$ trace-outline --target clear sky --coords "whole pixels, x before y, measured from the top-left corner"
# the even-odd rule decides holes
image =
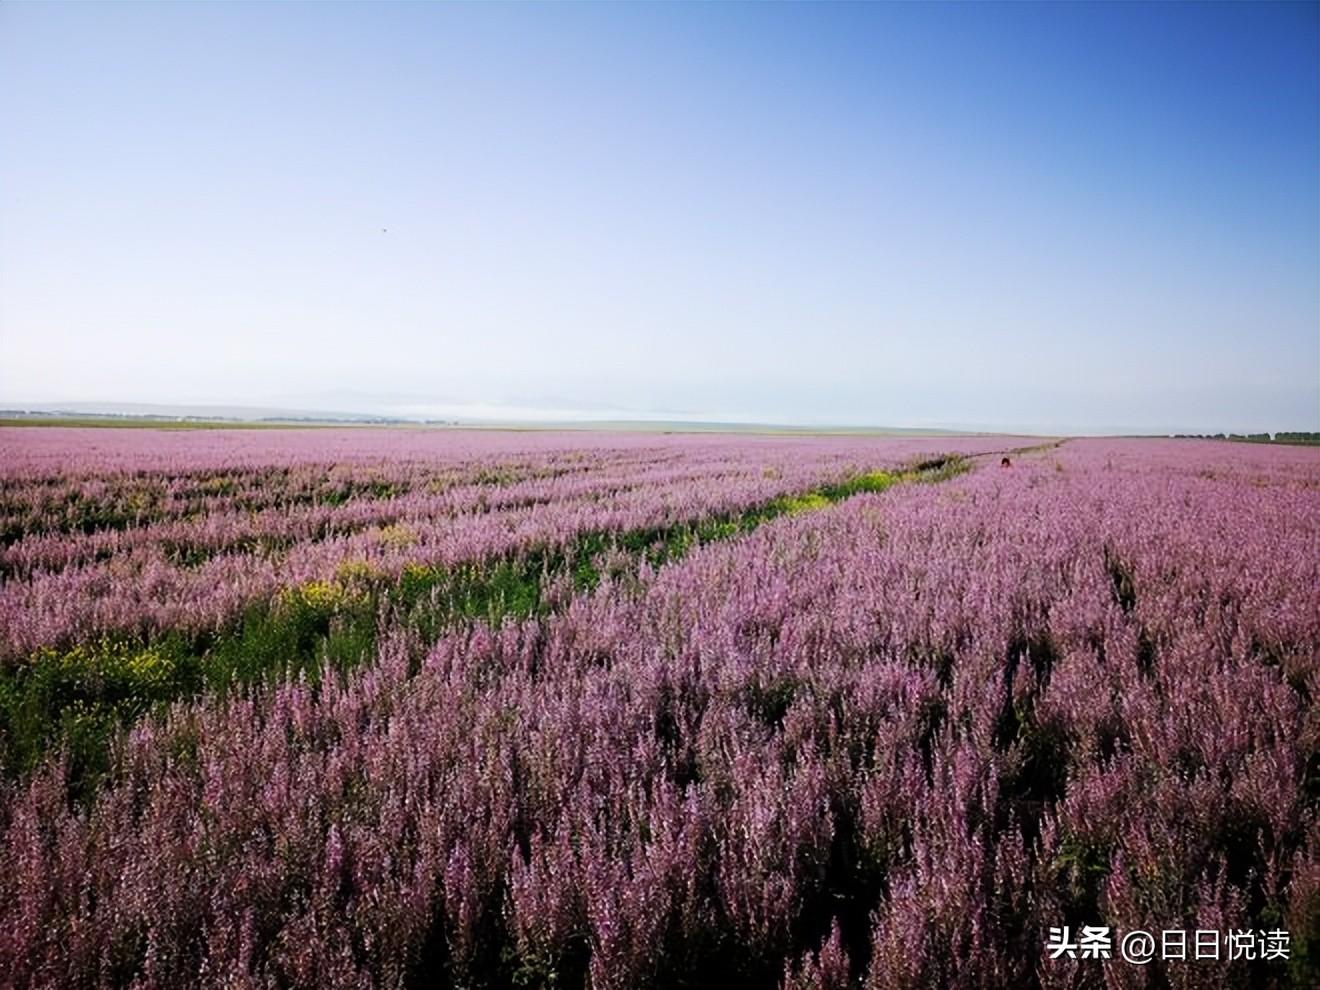
[[[1320,429],[1320,8],[1315,4],[862,6],[0,5],[0,404],[86,400],[254,404],[378,411],[699,418],[812,423],[1109,429]]]

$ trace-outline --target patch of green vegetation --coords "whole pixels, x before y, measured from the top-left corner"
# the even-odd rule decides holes
[[[250,606],[239,621],[223,633],[187,636],[176,632],[146,642],[134,637],[109,637],[63,651],[42,650],[21,666],[0,667],[0,768],[6,776],[29,772],[53,746],[65,748],[74,781],[93,779],[107,768],[112,731],[168,703],[208,692],[219,694],[299,677],[315,685],[326,672],[343,673],[375,657],[380,620],[387,615],[428,640],[464,621],[485,621],[497,625],[507,618],[523,618],[545,611],[542,582],[564,556],[540,553],[450,568],[409,565],[394,582],[362,561],[342,563],[333,579],[306,582],[283,590],[272,602]]]
[[[1061,838],[1054,856],[1045,868],[1057,888],[1064,893],[1061,924],[1078,925],[1088,923],[1088,919],[1100,918],[1100,899],[1103,887],[1111,868],[1111,848],[1105,843],[1067,833]]]
[[[65,747],[74,781],[96,776],[107,764],[109,741],[115,726],[129,724],[157,707],[210,690],[222,693],[237,686],[301,675],[317,680],[326,666],[344,671],[374,653],[376,634],[376,596],[336,582],[313,582],[285,591],[272,603],[252,607],[226,634],[190,636],[174,632],[145,643],[133,637],[107,638],[61,651],[43,650],[21,666],[0,668],[0,766],[6,774],[20,774],[33,768],[53,744]]]
[[[52,740],[62,741],[73,767],[98,766],[104,762],[108,738],[115,726],[139,717],[157,703],[195,691],[202,683],[198,664],[168,638],[150,646],[105,640],[64,651],[43,650],[21,668],[0,668],[0,764],[7,774],[26,771],[36,764]]]
[[[790,496],[779,501],[784,514],[794,514],[811,511],[827,507],[832,504],[831,500],[824,495],[817,492],[813,492],[798,496]]]

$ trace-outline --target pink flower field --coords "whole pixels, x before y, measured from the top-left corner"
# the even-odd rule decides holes
[[[1320,977],[1320,449],[1204,440],[526,433],[419,429],[189,430],[18,428],[0,430],[0,987],[36,987],[875,988],[1312,987]],[[1118,939],[1133,931],[1222,932],[1214,958],[1125,962]],[[1091,926],[1113,933],[1112,950],[1062,951]]]

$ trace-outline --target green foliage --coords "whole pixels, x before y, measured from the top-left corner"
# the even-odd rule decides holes
[[[53,737],[64,741],[74,770],[103,765],[108,734],[115,725],[135,719],[157,703],[196,691],[203,683],[200,660],[182,649],[179,637],[167,637],[149,646],[105,639],[64,651],[44,650],[21,668],[0,668],[0,764],[6,772],[22,772],[34,766]]]
[[[837,484],[824,487],[819,494],[830,504],[857,494],[882,492],[903,480],[904,475],[882,471],[874,471],[856,475]]]
[[[811,492],[798,496],[790,496],[780,500],[780,505],[784,514],[794,514],[821,509],[833,504],[829,498],[818,492]]]
[[[1062,923],[1073,925],[1089,923],[1101,916],[1100,897],[1105,882],[1109,874],[1111,851],[1107,845],[1075,835],[1063,835],[1054,856],[1047,868],[1047,872],[1064,896]]]

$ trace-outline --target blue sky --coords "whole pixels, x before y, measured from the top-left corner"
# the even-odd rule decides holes
[[[0,22],[0,404],[81,400],[253,404],[440,414],[673,418],[1062,430],[1320,428],[1320,9],[1315,4],[754,6],[4,5]]]

